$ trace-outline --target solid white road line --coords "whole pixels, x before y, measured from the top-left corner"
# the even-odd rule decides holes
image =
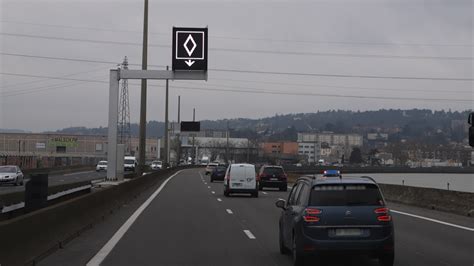
[[[243,231],[247,236],[249,239],[256,239],[256,237],[248,230],[243,230]]]
[[[180,170],[165,180],[155,192],[136,210],[112,237],[102,248],[87,264],[87,266],[97,266],[101,264],[107,256],[128,230],[136,220],[139,216],[149,205],[163,189],[168,182],[174,177],[179,174],[183,170]]]
[[[474,232],[474,228],[471,228],[454,224],[426,217],[408,213],[390,209],[391,212],[395,213],[412,217],[429,221],[457,228],[469,231]]]
[[[226,209],[226,212],[229,214],[233,214],[232,210],[230,209]]]
[[[212,194],[215,194],[215,191],[211,191]]]
[[[217,201],[222,202],[222,199],[218,198],[217,197]]]

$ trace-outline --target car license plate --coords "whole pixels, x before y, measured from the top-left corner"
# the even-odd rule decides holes
[[[271,181],[277,181],[279,179],[277,178],[270,178]]]
[[[358,236],[362,235],[362,230],[357,228],[346,228],[344,229],[336,229],[335,231],[335,235],[338,236]]]
[[[233,183],[232,185],[236,187],[239,187],[243,185],[240,183]]]

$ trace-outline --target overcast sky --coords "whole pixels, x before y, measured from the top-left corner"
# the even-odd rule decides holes
[[[192,109],[196,108],[197,120],[245,117],[256,118],[282,114],[334,109],[357,110],[374,110],[382,108],[418,108],[464,110],[473,108],[473,2],[452,0],[422,0],[284,1],[164,1],[150,0],[149,23],[149,69],[163,69],[159,66],[171,65],[171,32],[173,26],[209,27],[209,68],[282,72],[367,76],[442,78],[461,79],[465,80],[403,79],[279,75],[209,71],[207,81],[170,81],[170,120],[177,120],[177,96],[181,94],[182,120],[192,120]],[[127,55],[131,64],[141,64],[143,1],[43,1],[0,0],[0,44],[1,58],[0,73],[0,128],[11,128],[35,131],[53,130],[71,126],[107,126],[108,84],[87,82],[79,80],[108,81],[108,70],[117,64],[84,62],[6,55],[11,54],[120,63]],[[164,81],[149,81],[147,120],[164,120]],[[140,88],[138,81],[129,81],[131,122],[139,121]],[[16,74],[68,78],[76,81],[6,75]],[[365,96],[399,99],[372,99]],[[294,93],[294,95],[270,93],[272,92]],[[259,91],[258,95],[244,91]],[[236,49],[245,51],[231,51],[222,49]],[[137,70],[140,65],[130,65]]]

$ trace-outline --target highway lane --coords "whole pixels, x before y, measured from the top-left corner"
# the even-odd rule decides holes
[[[49,176],[49,185],[61,184],[65,184],[70,183],[81,181],[87,181],[101,179],[106,177],[106,172],[96,172],[94,169],[89,171],[83,171],[70,173],[60,174],[54,174]],[[0,194],[11,193],[11,192],[24,191],[26,186],[15,186],[7,184],[2,184],[0,187]],[[25,179],[25,182],[29,179]]]
[[[210,183],[207,176],[202,180],[197,170],[186,170],[172,179],[137,219],[104,260],[102,265],[291,265],[290,256],[280,255],[278,251],[278,218],[281,211],[273,205],[277,198],[287,198],[288,192],[264,191],[259,198],[241,197],[224,198],[222,183]],[[473,265],[473,257],[474,237],[473,232],[412,217],[394,213],[396,240],[396,265]],[[321,265],[377,265],[376,261],[366,257],[333,257],[324,257]],[[457,217],[464,224],[472,225],[472,219],[463,217]],[[403,211],[410,212],[414,209],[397,205]],[[448,222],[456,223],[456,216],[450,216]]]

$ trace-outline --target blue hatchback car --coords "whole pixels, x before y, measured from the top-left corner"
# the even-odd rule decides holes
[[[304,265],[305,261],[309,261],[316,258],[318,254],[333,252],[340,254],[367,254],[379,259],[379,264],[383,266],[392,266],[394,262],[394,226],[390,212],[386,205],[382,194],[376,182],[370,177],[351,178],[329,177],[316,178],[310,177],[300,177],[293,187],[287,201],[281,199],[276,202],[276,206],[282,209],[279,225],[279,242],[281,254],[292,253],[294,265]]]

